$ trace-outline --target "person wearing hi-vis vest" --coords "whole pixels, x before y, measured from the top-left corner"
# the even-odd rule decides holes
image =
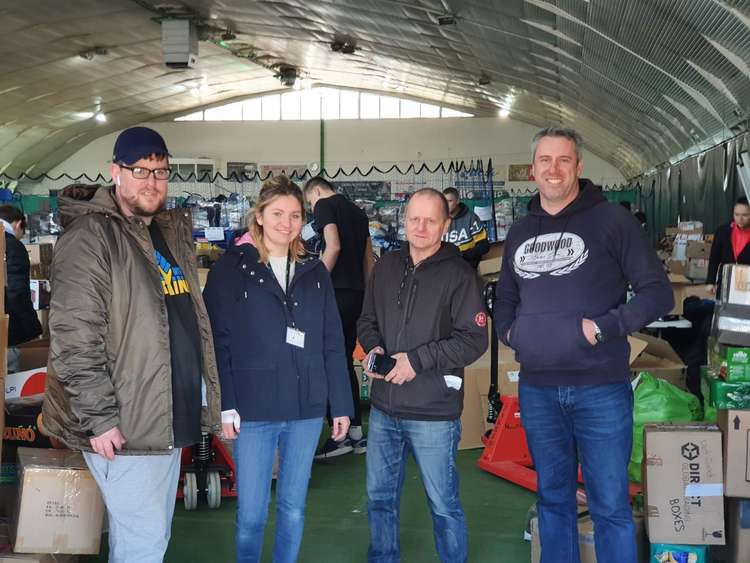
[[[301,189],[283,175],[264,182],[255,207],[248,215],[248,232],[212,267],[203,293],[211,322],[222,393],[222,424],[224,437],[235,440],[234,455],[237,470],[238,498],[235,538],[237,563],[260,562],[269,502],[275,451],[279,449],[279,464],[273,558],[274,563],[296,562],[303,534],[305,503],[313,458],[328,404],[333,418],[332,439],[340,440],[347,435],[353,408],[344,348],[344,339],[330,276],[322,261],[306,258],[300,235],[305,212]]]

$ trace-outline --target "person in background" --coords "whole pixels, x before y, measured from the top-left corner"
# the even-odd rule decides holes
[[[622,206],[609,203],[590,180],[583,179],[582,140],[574,130],[550,127],[539,131],[531,141],[533,172],[539,193],[530,200],[528,216],[516,222],[508,232],[493,313],[498,338],[514,350],[520,366],[519,396],[521,417],[537,477],[541,563],[575,563],[579,562],[576,497],[579,462],[583,472],[589,509],[594,523],[596,560],[614,563],[635,563],[636,553],[627,468],[631,455],[633,432],[633,392],[630,381],[628,336],[673,309],[673,292],[661,262],[638,221]],[[632,286],[635,296],[626,302],[627,285]]]
[[[406,207],[405,227],[407,240],[399,250],[388,253],[377,262],[367,287],[363,311],[358,324],[358,336],[370,359],[377,354],[390,356],[396,363],[388,373],[367,372],[373,379],[369,425],[369,448],[367,454],[367,485],[370,540],[368,559],[371,563],[394,563],[400,560],[399,521],[400,501],[408,452],[412,453],[420,473],[432,515],[434,540],[439,560],[445,563],[465,563],[468,559],[468,542],[465,515],[460,501],[456,453],[461,434],[460,420],[464,395],[463,381],[464,367],[478,359],[487,348],[487,319],[476,273],[461,257],[456,246],[441,240],[450,223],[446,199],[438,190],[423,188],[414,193]]]
[[[743,196],[737,199],[733,207],[733,221],[719,226],[715,232],[710,254],[707,276],[708,292],[715,292],[718,298],[721,292],[722,268],[723,264],[750,264],[750,214],[750,206],[747,198]]]
[[[237,441],[234,450],[239,500],[236,519],[236,562],[257,563],[261,558],[271,488],[274,453],[279,449],[275,537],[272,560],[276,563],[296,562],[303,534],[305,505],[312,464],[327,404],[333,417],[332,439],[339,441],[346,437],[353,411],[342,330],[331,278],[323,263],[316,259],[307,259],[300,236],[304,215],[303,192],[284,175],[264,182],[255,207],[246,219],[251,237],[243,237],[210,270],[204,292],[212,327],[222,393],[222,424],[224,437]]]
[[[353,353],[356,346],[356,324],[361,312],[366,282],[373,267],[373,256],[367,215],[355,204],[343,195],[337,193],[335,187],[322,177],[313,177],[304,186],[304,196],[313,211],[313,226],[323,242],[320,259],[330,273],[343,328],[345,343],[345,351],[350,381],[352,399],[354,404],[354,413],[348,435],[339,440],[329,439],[322,447],[315,459],[335,457],[349,453],[362,454],[366,452],[367,440],[363,433],[360,400],[360,387],[353,363]]]
[[[109,514],[109,563],[161,563],[169,542],[180,470],[180,449],[198,443],[202,433],[221,431],[219,383],[209,320],[200,291],[190,212],[186,209],[165,210],[170,173],[169,154],[163,137],[151,128],[133,127],[122,131],[116,139],[110,171],[115,187],[71,185],[58,196],[59,211],[65,231],[56,243],[52,266],[52,292],[50,308],[50,359],[42,413],[45,433],[76,450],[80,450],[101,491]]]
[[[12,205],[2,205],[0,209],[0,223],[4,225],[5,237],[6,283],[5,290],[5,312],[9,316],[7,362],[7,370],[9,374],[19,371],[21,353],[17,346],[41,335],[43,331],[42,327],[32,303],[30,288],[30,263],[27,249],[20,240],[23,236],[26,225],[25,215],[20,209]]]
[[[459,192],[455,187],[449,187],[442,191],[448,203],[451,221],[448,231],[442,239],[458,247],[462,256],[475,270],[484,255],[489,251],[489,243],[486,229],[478,216],[460,201]]]

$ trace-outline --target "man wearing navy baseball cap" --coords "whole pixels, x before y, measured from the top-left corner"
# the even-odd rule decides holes
[[[200,290],[192,238],[192,220],[187,209],[165,210],[169,175],[169,153],[162,135],[147,127],[132,127],[122,132],[115,141],[111,171],[115,187],[73,185],[63,190],[58,202],[65,231],[56,245],[52,268],[55,287],[50,306],[51,358],[44,407],[45,432],[82,453],[102,492],[108,510],[110,562],[161,562],[167,548],[179,477],[181,448],[198,443],[202,432],[220,432],[219,386],[210,325]]]

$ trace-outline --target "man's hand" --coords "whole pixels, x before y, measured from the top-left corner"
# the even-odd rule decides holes
[[[406,353],[401,352],[393,355],[392,357],[396,360],[396,366],[385,376],[385,381],[399,385],[412,380],[416,377],[416,373],[410,363]]]
[[[368,371],[367,368],[371,355],[376,354],[384,354],[385,352],[383,348],[379,346],[377,346],[369,351],[367,355],[362,362],[362,367],[365,374],[374,379],[384,379],[383,375]]]
[[[114,460],[115,454],[115,450],[121,450],[126,441],[118,427],[114,427],[99,436],[89,439],[93,450],[98,454],[111,461]]]
[[[337,417],[333,418],[333,423],[331,437],[334,441],[338,442],[343,440],[347,435],[350,424],[350,418],[345,416],[343,417]]]
[[[597,345],[596,334],[596,324],[592,320],[584,318],[582,321],[582,327],[583,333],[589,343],[593,346]]]
[[[706,292],[711,294],[715,294],[716,288],[716,286],[712,284],[708,284],[707,286],[706,284]]]

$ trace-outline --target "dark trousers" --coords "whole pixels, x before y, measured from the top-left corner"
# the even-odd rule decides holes
[[[361,315],[364,296],[364,291],[351,289],[335,289],[335,295],[341,320],[345,342],[345,350],[354,406],[354,416],[351,422],[351,426],[361,426],[361,415],[359,381],[355,372],[352,355],[356,346],[357,334],[357,321]],[[329,424],[333,424],[329,413],[328,419]]]

